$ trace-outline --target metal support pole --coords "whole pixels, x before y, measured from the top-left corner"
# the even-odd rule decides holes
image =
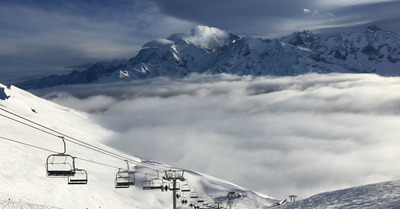
[[[173,181],[173,209],[176,209],[176,198],[177,200],[176,193],[176,178],[174,178]]]

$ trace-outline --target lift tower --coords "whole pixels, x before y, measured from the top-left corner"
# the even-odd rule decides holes
[[[180,188],[179,185],[177,188],[177,180],[181,181],[185,181],[184,176],[183,178],[184,171],[180,170],[172,169],[165,171],[165,174],[163,178],[164,180],[172,182],[172,184],[170,188],[173,192],[173,209],[176,209],[176,199],[177,199],[176,195],[176,191],[181,189]]]

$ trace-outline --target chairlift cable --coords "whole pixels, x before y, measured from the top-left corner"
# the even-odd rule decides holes
[[[17,114],[10,111],[3,109],[5,108],[0,108],[0,110],[4,111],[15,116],[27,121],[41,127],[51,131],[58,134],[69,138],[73,140],[83,144],[90,147],[100,150],[104,152],[109,153],[118,157],[125,159],[127,159],[127,158],[111,152],[95,146],[82,141],[68,135],[62,133],[53,129],[47,127],[31,120]],[[52,134],[46,131],[39,129],[40,130],[51,135],[56,136],[55,134]],[[32,127],[34,126],[32,126],[22,122],[19,122]],[[5,116],[6,117],[10,119],[12,118]],[[15,121],[17,120],[13,119],[11,120],[15,120]],[[0,114],[3,116],[5,115]],[[131,160],[134,161],[136,160]]]
[[[1,136],[0,135],[0,139],[6,140],[7,141],[12,142],[26,146],[49,152],[54,153],[59,153],[56,151],[48,149],[38,146],[26,143],[16,140]],[[91,163],[113,168],[120,169],[120,167],[118,167],[110,165],[104,163],[96,162],[96,161],[83,158],[79,157],[74,157],[77,159]],[[186,180],[189,185],[200,195],[204,198],[206,197],[211,200],[214,201],[215,201],[214,199],[200,192],[199,191],[196,187],[187,180]],[[159,175],[152,174],[141,172],[134,171],[136,172],[134,173],[138,173],[147,175],[151,176],[155,176],[159,177]]]
[[[43,150],[48,152],[57,153],[59,152],[52,150],[44,148],[37,146],[22,142],[8,138],[0,136],[0,138],[5,140],[13,142],[27,146]]]
[[[119,167],[114,166],[103,163],[98,162],[91,160],[79,157],[74,157],[77,159],[88,162],[104,166],[113,168],[120,169]]]
[[[213,198],[206,194],[204,194],[198,190],[195,186],[188,181],[187,182],[193,189],[194,187],[194,189],[198,194],[199,192],[199,196],[203,196],[201,197],[206,198],[204,197],[208,198],[210,200],[215,201]]]
[[[136,160],[133,160],[106,150],[82,141],[75,138],[52,129],[33,121],[24,117],[0,107],[0,110],[4,111],[10,114],[27,121],[41,127],[63,136],[66,137],[70,138],[71,140],[65,138],[65,140],[78,145],[98,152],[120,160],[127,160],[130,162],[141,165],[155,171],[159,171],[158,170],[153,168],[160,168],[146,164],[145,164]],[[26,123],[10,117],[2,114],[0,114],[0,116],[2,116],[14,121],[18,122],[22,124],[38,130],[56,137],[62,137],[60,136],[52,133],[41,129]]]
[[[15,116],[27,121],[44,128],[51,131],[69,138],[75,141],[73,141],[66,139],[65,140],[70,142],[87,148],[109,156],[121,160],[127,160],[130,162],[141,165],[155,171],[159,171],[158,170],[154,168],[159,168],[154,166],[153,165],[153,170],[151,167],[151,165],[145,164],[136,160],[133,160],[106,150],[82,141],[75,138],[62,133],[33,121],[24,117],[0,107],[0,110],[4,111]],[[23,122],[4,115],[0,114],[2,116],[28,126],[34,128],[43,132],[57,137],[62,137],[60,136],[38,128],[31,125]],[[76,141],[78,142],[73,142]]]
[[[10,117],[2,114],[0,112],[0,116],[2,116],[9,119],[22,124],[35,129],[43,132],[56,137],[63,137],[58,135],[57,135],[47,131],[31,125],[26,123]],[[67,141],[77,145],[82,146],[84,147],[98,152],[109,156],[112,157],[116,158],[120,160],[124,160],[126,159],[118,158],[107,153],[101,152],[100,150],[96,150],[88,146],[86,146],[77,142],[64,138]],[[56,152],[54,153],[58,153],[60,152]]]
[[[141,162],[127,158],[115,153],[111,152],[90,144],[77,139],[68,135],[62,133],[53,129],[47,127],[31,120],[12,112],[0,107],[0,110],[4,111],[10,114],[27,121],[48,130],[49,130],[55,133],[50,132],[39,128],[21,121],[2,114],[0,112],[0,115],[9,119],[30,127],[56,137],[62,137],[62,136],[70,138],[70,139],[65,138],[65,140],[72,143],[92,150],[111,157],[121,160],[126,160],[135,164],[141,165],[149,169],[154,171],[159,172],[160,166],[156,166],[145,164]],[[97,164],[103,164],[97,162],[80,158],[82,160],[90,161]],[[50,152],[59,153],[54,151],[50,150],[45,150]],[[198,190],[193,185],[188,182],[188,183],[194,187],[197,192]],[[109,167],[119,168],[120,167],[110,166]],[[53,134],[56,133],[60,135]],[[168,167],[166,166],[161,166],[164,167]],[[25,143],[20,142],[23,144]],[[34,145],[31,146],[35,147]],[[104,166],[106,166],[105,163]]]
[[[52,150],[48,149],[38,146],[26,143],[16,140],[1,136],[0,135],[0,139],[1,139],[12,142],[23,145],[34,148],[45,151],[50,152],[55,154],[59,153],[59,152]],[[96,161],[83,158],[79,157],[74,157],[77,159],[91,163],[113,168],[120,169],[120,167],[115,166],[106,164],[104,163],[96,162]],[[145,174],[153,176],[157,176],[158,175],[143,173],[145,172],[136,172],[135,170],[135,173]]]

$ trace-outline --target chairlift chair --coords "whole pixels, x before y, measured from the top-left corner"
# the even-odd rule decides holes
[[[75,170],[74,159],[71,155],[60,153],[58,154],[53,154],[49,155],[46,161],[46,166],[47,176],[50,177],[66,177],[75,175]]]
[[[78,185],[87,184],[88,182],[88,176],[87,172],[83,169],[75,169],[75,175],[71,176],[68,177],[68,184],[73,185]]]
[[[121,168],[120,167],[116,175],[115,181],[115,188],[128,188],[131,186],[135,185],[135,177],[134,172],[130,171],[129,170],[129,163],[126,159],[127,169],[125,170]]]
[[[165,185],[163,180],[160,178],[153,178],[155,179],[151,179],[150,182],[150,189],[163,189],[161,188]]]
[[[75,164],[74,157],[68,154],[66,154],[66,145],[65,141],[63,137],[59,137],[62,139],[64,147],[64,153],[52,154],[47,157],[46,164],[46,172],[48,177],[64,177],[73,176],[75,173]]]
[[[190,192],[191,191],[191,187],[187,182],[185,185],[184,183],[181,187],[181,191],[184,192]]]
[[[187,197],[183,196],[182,195],[181,200],[182,205],[184,205],[188,204],[188,200],[189,200]]]
[[[119,169],[119,170],[116,175],[115,182],[115,188],[128,188],[131,186],[135,185],[135,177],[134,173],[130,171],[124,170]]]
[[[151,185],[150,180],[144,180],[142,183],[142,189],[145,190],[151,190]]]
[[[161,188],[162,193],[163,192],[165,192],[169,190],[169,182],[165,182],[164,180]]]
[[[199,196],[200,195],[196,192],[191,192],[190,197],[191,198],[198,198]]]
[[[145,174],[145,179],[142,183],[142,189],[145,190],[161,189],[163,192],[165,185],[168,188],[169,185],[165,184],[165,182],[160,178],[159,177],[147,180],[147,174]]]

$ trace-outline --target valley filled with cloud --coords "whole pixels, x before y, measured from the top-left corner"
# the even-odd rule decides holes
[[[108,139],[108,144],[127,153],[186,169],[197,171],[230,181],[244,187],[278,198],[285,198],[291,194],[296,194],[301,199],[320,192],[389,180],[398,180],[400,176],[400,131],[400,78],[365,74],[311,74],[289,77],[259,77],[226,75],[199,75],[195,74],[183,79],[160,78],[137,81],[100,84],[65,86],[32,91],[33,93],[57,103],[93,114],[100,124],[118,133]]]

